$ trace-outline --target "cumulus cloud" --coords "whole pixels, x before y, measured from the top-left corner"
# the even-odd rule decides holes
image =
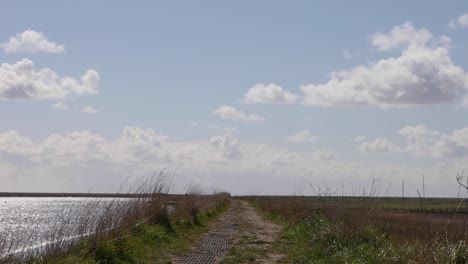
[[[468,13],[466,14],[464,14],[459,17],[457,21],[460,26],[464,27],[468,27]]]
[[[21,136],[17,131],[11,130],[0,134],[0,148],[4,151],[9,154],[25,155],[25,156],[37,154],[40,152],[38,147],[31,139]]]
[[[288,135],[287,141],[289,142],[298,143],[307,142],[311,143],[315,143],[319,141],[319,137],[316,136],[311,134],[311,133],[308,129],[304,129],[306,130],[299,131],[296,133],[289,136]]]
[[[391,32],[385,33],[379,32],[371,35],[370,40],[371,44],[379,51],[386,51],[395,48],[399,48],[411,46],[414,47],[422,47],[426,45],[432,37],[432,34],[426,29],[417,29],[409,22],[408,22],[400,26],[396,26],[389,31]]]
[[[67,76],[60,78],[57,73],[49,68],[43,68],[35,71],[34,63],[28,59],[23,59],[13,64],[3,63],[0,66],[0,98],[7,99],[63,99],[72,95],[97,94],[98,85],[100,80],[99,74],[94,70],[89,70],[82,76],[80,82],[71,77]]]
[[[325,165],[324,161],[333,162],[335,155],[333,151],[324,149],[311,152],[300,153],[292,152],[286,149],[262,144],[249,143],[243,144],[230,132],[204,140],[196,142],[174,142],[150,128],[132,127],[125,127],[119,137],[114,140],[107,139],[100,134],[89,131],[77,131],[61,134],[53,134],[41,141],[35,141],[14,131],[8,131],[0,134],[0,162],[14,162],[9,157],[21,158],[36,166],[65,166],[71,164],[83,166],[90,166],[97,163],[106,164],[111,167],[134,166],[154,169],[157,166],[176,166],[180,169],[187,168],[210,171],[270,173],[279,166],[286,171],[291,169],[298,170],[297,175],[303,175],[307,170],[314,169]]]
[[[457,102],[467,94],[468,86],[468,75],[462,68],[453,64],[446,46],[449,41],[446,37],[436,38],[426,29],[417,29],[410,23],[406,23],[401,26],[395,27],[387,33],[376,33],[369,38],[371,43],[379,52],[397,48],[404,48],[400,56],[383,59],[368,65],[360,65],[350,70],[335,72],[331,74],[331,78],[327,83],[303,85],[299,88],[304,94],[303,104],[324,106],[351,105],[364,105],[382,107],[405,107]]]
[[[468,27],[468,13],[460,15],[457,19],[451,19],[448,25],[449,25],[449,27],[453,29],[457,28],[457,26],[459,26],[463,28],[466,27]]]
[[[106,160],[110,157],[110,153],[105,149],[107,142],[102,135],[85,130],[86,131],[76,131],[67,133],[63,135],[57,134],[53,134],[48,137],[42,142],[37,145],[40,155],[31,158],[37,162],[44,163],[49,162],[59,164],[64,164],[76,161]]]
[[[0,48],[4,50],[7,53],[25,52],[34,53],[61,53],[65,52],[64,46],[53,42],[49,41],[43,33],[29,29],[25,31],[17,34],[9,39],[8,42],[0,44]]]
[[[263,121],[266,120],[262,117],[258,115],[254,114],[247,114],[231,106],[226,105],[222,105],[214,111],[213,110],[213,114],[217,116],[223,120],[247,121]]]
[[[0,161],[5,154],[23,156],[33,163],[39,165],[62,164],[69,164],[74,162],[103,161],[118,164],[132,162],[139,162],[145,160],[159,161],[164,155],[158,152],[167,141],[167,137],[156,133],[154,130],[135,127],[125,127],[120,137],[114,141],[105,139],[102,135],[88,131],[75,131],[63,134],[53,134],[49,136],[41,142],[36,142],[22,135],[15,131],[8,131],[0,134]]]
[[[243,156],[240,148],[240,144],[238,140],[234,138],[231,132],[227,132],[227,133],[221,136],[217,136],[211,137],[211,138],[209,142],[212,148],[221,153],[222,157],[226,158],[227,159],[238,159]]]
[[[148,148],[159,147],[168,141],[168,137],[156,133],[153,129],[149,128],[143,128],[126,126],[128,127],[125,127],[119,140],[119,144],[125,145],[130,148]]]
[[[396,152],[400,151],[400,148],[388,140],[380,137],[370,142],[363,142],[360,146],[360,151],[368,153],[381,153]]]
[[[275,84],[272,83],[267,85],[262,84],[258,84],[251,88],[249,90],[241,101],[245,103],[256,104],[290,104],[294,103],[299,99],[299,95],[291,93],[287,91],[283,90],[283,88]]]
[[[399,135],[405,138],[406,141],[404,145],[398,146],[386,139],[382,138],[378,138],[374,141],[361,143],[360,150],[364,152],[405,152],[415,156],[426,157],[445,160],[450,159],[459,159],[468,157],[468,128],[462,128],[453,130],[451,133],[445,133],[429,129],[424,124],[420,124],[413,126],[405,126],[398,131]]]
[[[87,191],[92,187],[94,191],[117,191],[121,186],[123,178],[147,175],[165,168],[175,168],[182,177],[174,179],[179,187],[181,179],[187,184],[194,179],[200,179],[237,194],[252,192],[272,193],[291,194],[293,182],[307,187],[311,183],[316,184],[325,180],[328,186],[341,186],[344,174],[345,184],[353,185],[360,175],[368,175],[370,168],[377,168],[377,173],[390,181],[392,178],[400,180],[405,176],[405,183],[410,181],[408,177],[424,173],[429,180],[428,172],[434,171],[434,167],[430,167],[425,171],[415,170],[393,164],[383,163],[354,162],[338,159],[333,151],[324,149],[302,152],[297,152],[273,145],[241,142],[230,133],[201,140],[187,142],[170,140],[165,136],[150,128],[132,127],[125,127],[120,135],[115,138],[109,138],[91,131],[74,131],[67,133],[53,134],[42,140],[32,139],[15,131],[0,132],[0,170],[3,177],[2,183],[6,188],[23,190],[25,185],[29,191]],[[466,133],[454,133],[458,141],[467,141],[460,136]],[[249,182],[247,188],[244,182]]]
[[[98,112],[98,110],[91,106],[82,106],[81,111],[84,113],[90,114],[94,114]]]
[[[65,110],[69,108],[69,106],[61,101],[60,101],[56,103],[51,106],[54,110],[55,109]]]
[[[85,94],[89,94],[93,95],[98,93],[97,89],[100,81],[100,75],[95,69],[91,69],[86,71],[84,75],[82,76],[80,81],[73,78],[67,76],[62,78],[60,82],[62,86],[67,88],[75,94],[80,95]]]
[[[131,127],[127,125],[124,129],[119,139],[114,143],[110,147],[114,153],[117,153],[117,156],[121,157],[121,160],[128,160],[137,161],[148,160],[167,161],[167,155],[162,152],[162,148],[168,141],[168,137],[157,133],[157,132],[150,128]]]
[[[451,134],[447,134],[429,129],[424,124],[420,124],[416,126],[407,126],[399,130],[398,133],[406,138],[406,145],[405,147],[406,151],[412,154],[420,156],[429,156],[435,158],[459,158],[466,157],[468,153],[468,132],[468,128],[455,129]]]

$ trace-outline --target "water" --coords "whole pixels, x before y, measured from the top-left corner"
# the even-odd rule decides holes
[[[37,248],[39,246],[44,246],[52,240],[54,236],[66,237],[72,239],[92,231],[94,227],[92,221],[83,226],[83,219],[97,219],[102,211],[112,202],[128,200],[132,198],[95,198],[43,197],[39,198],[35,197],[0,197],[0,256],[6,252],[4,251],[12,252]]]

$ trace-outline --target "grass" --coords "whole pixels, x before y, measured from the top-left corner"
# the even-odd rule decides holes
[[[285,255],[282,261],[287,263],[468,263],[468,214],[452,213],[437,213],[396,211],[391,209],[460,208],[465,206],[464,200],[443,198],[385,198],[368,196],[356,197],[320,196],[312,197],[290,196],[247,196],[240,198],[248,201],[271,220],[283,226],[281,239],[267,249],[257,245],[248,235],[241,237],[237,246],[231,248],[223,263],[255,263],[273,251]],[[201,233],[206,232],[207,223],[229,207],[229,193],[203,194],[203,190],[195,184],[189,187],[186,195],[170,195],[170,179],[160,175],[146,181],[132,190],[132,198],[116,198],[105,202],[94,198],[77,212],[72,208],[64,208],[64,214],[57,220],[57,226],[42,239],[50,242],[34,251],[12,252],[15,243],[28,238],[27,234],[15,241],[7,243],[0,237],[0,263],[29,263],[33,264],[64,263],[171,263],[171,257],[187,252],[191,245],[196,244]],[[240,222],[240,229],[246,223]],[[76,220],[71,216],[79,216]]]
[[[307,263],[311,260],[315,260],[321,263],[402,263],[402,253],[399,248],[395,246],[389,238],[387,232],[370,227],[358,230],[354,230],[350,232],[338,225],[329,222],[319,215],[311,215],[296,225],[288,229],[287,234],[287,238],[291,241],[290,254],[292,262],[297,263]]]
[[[283,237],[276,249],[287,256],[283,259],[287,263],[461,263],[468,263],[468,255],[467,216],[460,214],[440,214],[396,212],[385,209],[390,199],[380,199],[369,197],[296,197],[252,196],[243,198],[268,215],[269,219],[284,226]],[[434,200],[440,204],[445,204],[445,200],[440,201]],[[400,199],[397,204],[401,205],[405,201]]]
[[[206,223],[228,207],[230,195],[226,193],[203,194],[202,189],[196,186],[190,186],[186,195],[169,195],[170,179],[161,174],[147,180],[131,190],[134,197],[125,199],[117,198],[103,202],[99,199],[93,199],[76,211],[72,208],[64,208],[64,214],[53,220],[57,222],[56,228],[40,239],[49,242],[34,250],[25,250],[18,252],[11,251],[23,241],[19,240],[6,242],[0,237],[0,263],[164,263],[171,258],[168,254],[176,254],[187,249],[188,245],[203,231]],[[79,217],[75,220],[72,216]],[[28,234],[23,237],[28,238]]]
[[[250,263],[257,263],[260,257],[266,254],[265,250],[261,249],[262,248],[250,247],[245,247],[241,249],[235,248],[233,248],[222,262],[222,264],[229,264]]]
[[[96,245],[90,240],[84,240],[67,254],[54,258],[49,258],[44,261],[38,263],[170,263],[172,256],[181,254],[188,251],[190,245],[196,243],[197,239],[202,233],[206,231],[205,225],[212,219],[225,210],[228,206],[228,200],[209,211],[212,212],[209,217],[206,211],[198,215],[199,220],[198,224],[192,219],[172,221],[170,226],[159,224],[152,224],[144,223],[136,226],[128,230],[117,238],[99,241]]]

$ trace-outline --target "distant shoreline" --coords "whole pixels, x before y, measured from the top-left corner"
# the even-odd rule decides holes
[[[0,192],[0,197],[79,197],[90,198],[94,197],[109,198],[141,197],[145,196],[144,194],[118,193],[57,193],[35,192]]]
[[[43,192],[0,192],[0,198],[3,197],[76,197],[91,198],[95,197],[100,198],[122,198],[143,197],[154,194],[121,193],[65,193]],[[358,199],[363,198],[376,199],[399,200],[423,199],[430,200],[451,200],[455,201],[464,200],[466,199],[459,197],[429,197],[423,198],[410,196],[404,197],[390,196],[386,197],[382,197],[376,196],[377,197],[361,196],[302,196],[300,194],[299,197],[308,198],[318,198],[325,199],[323,198],[342,199]],[[292,198],[299,196],[292,195],[234,195],[233,197],[241,198],[258,197],[268,197],[272,198],[274,197],[278,198],[281,197],[285,198],[289,197]],[[184,194],[162,194],[160,195],[170,196],[174,198],[186,195]]]

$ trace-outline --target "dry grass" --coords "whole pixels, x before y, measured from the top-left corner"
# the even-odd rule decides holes
[[[229,198],[229,194],[223,193],[204,194],[202,189],[193,185],[185,195],[176,195],[168,194],[172,186],[171,178],[160,174],[149,178],[129,190],[134,197],[130,198],[117,198],[107,199],[93,198],[79,207],[63,208],[63,213],[54,220],[55,224],[49,232],[41,237],[37,237],[34,233],[34,227],[30,227],[31,231],[13,240],[8,240],[0,237],[0,263],[22,262],[28,259],[44,256],[55,258],[66,254],[82,240],[86,238],[88,248],[96,247],[103,241],[117,240],[132,228],[141,224],[158,224],[170,228],[173,219],[178,219],[196,217],[199,210],[208,210]],[[44,241],[44,243],[33,248],[21,246],[28,240],[37,241]]]
[[[402,259],[419,263],[468,263],[468,214],[442,213],[415,213],[386,210],[385,205],[379,197],[339,197],[335,196],[307,197],[297,197],[251,196],[243,198],[254,204],[262,210],[280,218],[287,222],[289,226],[296,226],[312,215],[321,215],[340,236],[351,237],[360,237],[356,234],[368,232],[369,228],[384,236],[388,236],[390,241],[399,249]]]

